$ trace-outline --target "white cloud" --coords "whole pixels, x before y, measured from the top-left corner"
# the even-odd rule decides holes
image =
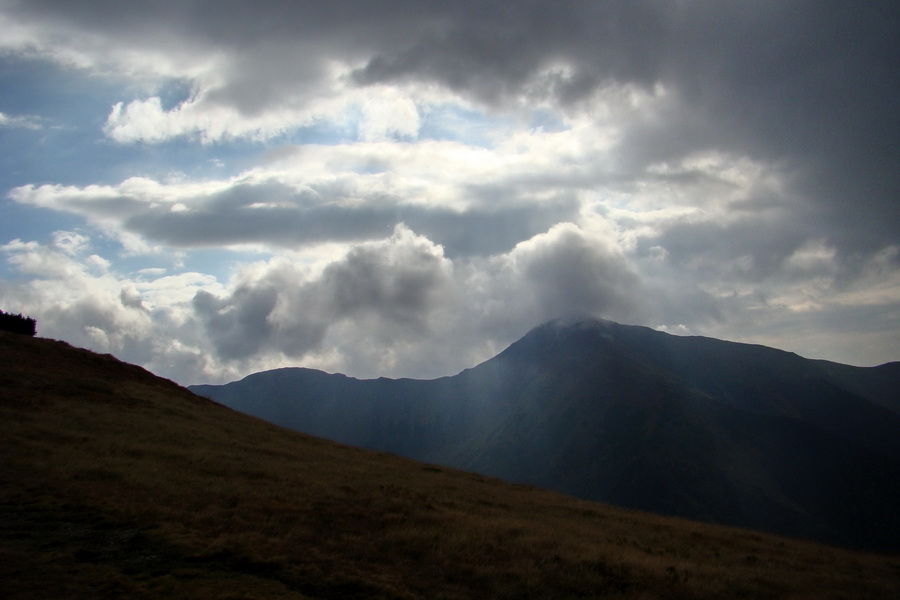
[[[366,142],[378,141],[384,141],[395,137],[403,139],[413,139],[418,136],[420,121],[418,110],[413,100],[400,94],[395,90],[389,88],[379,90],[377,94],[370,90],[371,96],[362,104],[362,116],[359,126],[359,137]]]
[[[834,276],[839,268],[836,262],[837,250],[822,240],[809,240],[797,249],[784,260],[785,266],[789,271],[801,273],[811,273],[824,276]]]
[[[112,271],[110,261],[94,254],[86,255],[90,240],[81,235],[78,244],[44,246],[34,242],[13,241],[0,248],[8,263],[21,273],[33,277],[6,282],[0,289],[0,302],[5,306],[16,306],[38,320],[38,335],[66,340],[72,344],[114,354],[122,359],[144,365],[158,373],[184,381],[199,376],[214,377],[222,374],[222,366],[203,358],[205,342],[193,333],[196,327],[189,302],[200,289],[220,294],[222,288],[211,276],[194,273],[184,273],[176,276],[147,279],[147,272],[135,279]]]
[[[165,113],[162,108],[160,97],[153,97],[142,101],[136,100],[125,105],[121,102],[116,103],[112,108],[104,127],[105,134],[119,142],[133,142],[137,141],[158,142],[180,134],[184,132],[184,125],[177,123],[179,119],[173,118],[172,113]],[[184,113],[178,112],[174,114],[180,116]]]
[[[348,100],[320,101],[310,102],[308,106],[283,107],[255,115],[244,115],[236,107],[219,104],[203,96],[193,97],[168,110],[164,110],[160,97],[154,96],[141,100],[134,100],[128,103],[118,102],[112,108],[103,127],[104,133],[115,141],[123,143],[158,143],[182,136],[196,137],[203,143],[217,142],[235,138],[248,138],[254,140],[264,140],[324,120],[338,122],[348,119],[347,114],[351,107]]]
[[[10,116],[0,111],[0,128],[19,128],[36,130],[42,128],[41,120],[37,117],[25,115],[23,116]]]
[[[571,163],[587,160],[594,147],[583,148],[580,140],[591,136],[589,131],[551,133],[534,132],[517,136],[518,143],[505,145],[494,152],[453,142],[389,142],[301,147],[264,167],[257,167],[230,178],[200,182],[178,181],[167,182],[136,176],[117,185],[65,186],[49,184],[18,186],[8,196],[18,203],[78,214],[137,251],[164,243],[178,247],[258,245],[293,247],[330,240],[375,239],[390,231],[397,221],[406,221],[436,239],[443,233],[455,252],[467,252],[464,227],[475,227],[487,219],[505,220],[511,236],[505,243],[507,248],[561,220],[569,219],[577,209],[575,195],[589,183],[581,173],[571,183],[558,171],[572,170]],[[470,243],[491,239],[469,235]],[[549,142],[543,147],[531,138],[539,138]],[[564,153],[558,151],[560,146],[571,147]]]
[[[73,256],[82,252],[89,247],[89,238],[81,233],[69,231],[57,231],[53,233],[53,245],[69,256]]]

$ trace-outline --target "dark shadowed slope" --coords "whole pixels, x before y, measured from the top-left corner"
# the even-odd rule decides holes
[[[826,598],[893,599],[900,584],[898,557],[871,555],[614,508],[462,472],[335,444],[273,426],[200,398],[137,367],[57,342],[0,333],[0,596],[5,600],[44,598],[91,599],[208,599],[385,600],[497,598],[604,598],[617,599]]]
[[[900,550],[900,414],[894,411],[900,378],[892,365],[867,370],[811,360],[770,348],[697,337],[679,337],[652,330],[597,320],[558,320],[537,328],[496,357],[457,376],[428,381],[378,379],[365,381],[303,369],[285,369],[257,374],[226,386],[194,386],[195,391],[235,408],[288,427],[335,440],[550,488],[588,499],[713,522],[731,524],[860,547]]]

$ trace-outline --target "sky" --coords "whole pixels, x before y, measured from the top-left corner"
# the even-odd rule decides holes
[[[900,6],[895,2],[773,1],[736,2],[652,1],[228,1],[0,0],[0,310],[36,317],[38,334],[116,356],[183,384],[220,383],[279,366],[302,366],[361,377],[436,377],[453,374],[490,358],[540,323],[560,316],[589,315],[666,331],[769,345],[806,356],[865,366],[900,360]]]

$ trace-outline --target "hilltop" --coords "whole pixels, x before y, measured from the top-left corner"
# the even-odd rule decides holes
[[[0,333],[0,595],[5,599],[48,598],[284,598],[307,599],[368,598],[756,598],[891,598],[900,584],[900,557],[859,553],[741,530],[661,517],[578,500],[536,488],[338,444],[280,428],[199,397],[136,366],[50,340]]]

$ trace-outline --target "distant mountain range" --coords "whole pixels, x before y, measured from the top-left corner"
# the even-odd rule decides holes
[[[362,380],[298,367],[258,373],[227,385],[192,385],[190,390],[233,408],[289,428],[336,441],[548,488],[583,498],[697,520],[733,525],[867,549],[900,552],[900,362],[866,369],[806,358],[771,348],[700,337],[683,337],[599,319],[556,320],[537,327],[496,357],[454,376],[431,380],[393,379]]]

